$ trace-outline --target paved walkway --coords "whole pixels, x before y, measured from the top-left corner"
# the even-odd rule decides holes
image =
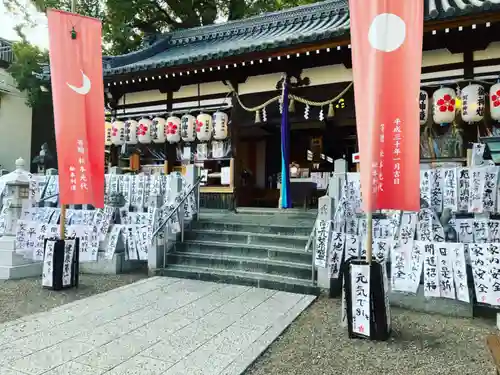
[[[298,315],[313,301],[315,297],[240,286],[210,283],[190,280],[160,277],[154,277],[50,310],[0,325],[0,375],[44,374],[49,375],[158,375],[240,375]]]

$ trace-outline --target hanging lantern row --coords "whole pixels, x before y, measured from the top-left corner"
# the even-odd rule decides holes
[[[197,139],[202,142],[208,142],[212,137],[216,140],[225,140],[228,136],[228,116],[225,112],[216,111],[213,115],[202,113],[196,117],[187,113],[181,117],[171,116],[167,118],[157,117],[152,119],[143,118],[138,121],[134,120],[106,122],[105,127],[105,146],[113,145],[120,146],[124,144],[128,145],[158,143],[177,143],[181,141],[188,142],[192,142]]]
[[[487,98],[487,93],[484,87],[479,84],[470,84],[457,93],[454,89],[447,87],[443,87],[435,91],[432,96],[432,118],[435,123],[440,124],[448,124],[453,122],[456,116],[458,110],[463,121],[467,123],[473,123],[481,121],[484,118]],[[500,121],[500,83],[493,84],[489,90],[490,114],[492,119],[496,121]],[[428,121],[430,101],[428,93],[424,90],[420,91],[419,100],[420,124],[424,126]]]

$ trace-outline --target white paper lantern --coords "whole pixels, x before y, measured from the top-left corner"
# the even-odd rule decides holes
[[[213,117],[208,114],[202,113],[197,116],[196,123],[196,134],[199,141],[205,142],[210,140],[212,134],[213,128],[212,118]]]
[[[151,136],[153,143],[165,143],[165,128],[166,122],[164,118],[159,117],[155,117],[152,122],[151,129]]]
[[[151,143],[151,128],[152,122],[151,120],[146,118],[142,118],[138,123],[137,134],[138,141],[143,144],[147,144]]]
[[[455,119],[456,102],[456,98],[455,91],[450,88],[440,88],[434,92],[433,97],[433,119],[436,124],[450,123]]]
[[[490,106],[491,116],[493,120],[499,121],[500,119],[500,83],[498,83],[493,85],[490,89]]]
[[[111,123],[106,121],[105,124],[105,146],[108,146],[112,145],[112,141],[111,137],[112,131],[112,125]]]
[[[168,117],[166,122],[167,124],[165,128],[166,138],[169,143],[176,143],[180,141],[181,137],[181,119],[177,117],[173,116],[169,117]]]
[[[127,120],[125,123],[125,143],[130,145],[134,145],[138,143],[137,135],[138,123],[137,121],[133,120]]]
[[[112,125],[111,140],[114,145],[119,146],[124,144],[125,142],[125,137],[124,126],[125,128],[124,122],[117,120],[112,123]]]
[[[478,122],[482,120],[484,116],[485,106],[485,90],[483,86],[475,84],[471,84],[463,88],[461,93],[462,107],[461,109],[463,121],[469,123]]]
[[[196,119],[194,116],[186,114],[182,116],[181,121],[181,137],[183,141],[188,142],[193,142],[196,138],[196,133],[195,129],[196,125]]]
[[[227,138],[228,134],[228,116],[227,114],[223,112],[218,111],[213,114],[213,136],[215,140],[223,140]]]
[[[423,125],[427,123],[428,119],[429,107],[428,109],[429,104],[429,100],[428,93],[425,91],[421,90],[419,96],[419,115],[420,125]]]

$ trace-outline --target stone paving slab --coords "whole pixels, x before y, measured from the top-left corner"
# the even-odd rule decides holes
[[[162,277],[153,277],[49,310],[0,325],[0,375],[161,375],[240,375],[283,331],[316,297],[235,285],[219,284],[193,280]]]

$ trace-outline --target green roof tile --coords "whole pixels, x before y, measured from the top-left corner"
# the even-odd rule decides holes
[[[348,34],[350,25],[347,0],[328,0],[322,2],[240,20],[183,30],[179,30],[162,35],[157,42],[141,50],[124,55],[103,58],[104,76],[110,76],[138,72],[154,68],[171,67],[222,59],[254,52],[260,52],[330,39]],[[500,0],[425,0],[424,17],[426,21],[451,18],[478,12],[500,10]]]

